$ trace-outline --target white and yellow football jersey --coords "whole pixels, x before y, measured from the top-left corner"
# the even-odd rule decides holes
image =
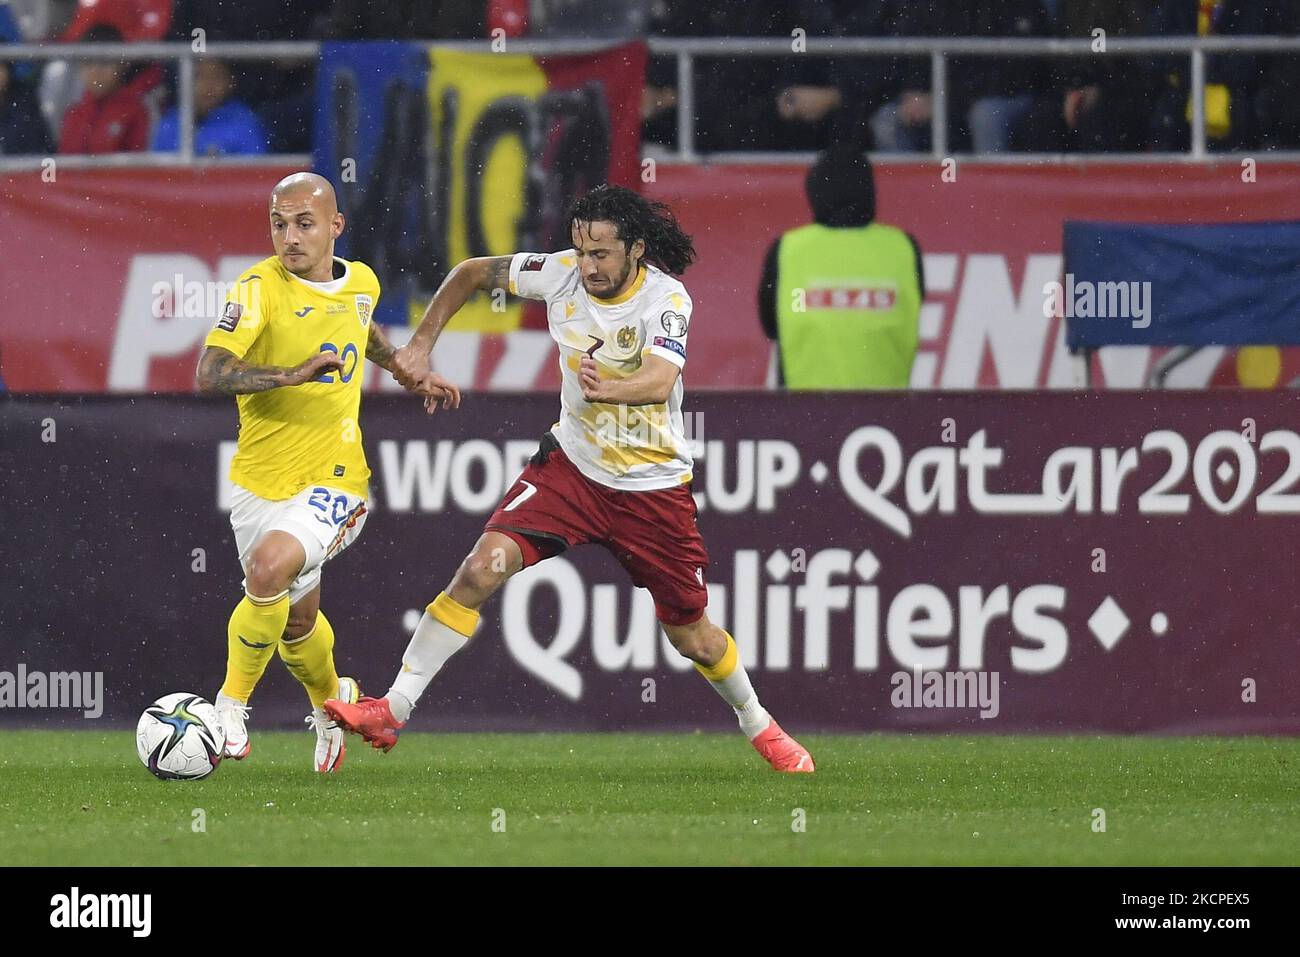
[[[559,347],[562,381],[560,419],[552,429],[568,458],[588,479],[616,489],[634,491],[662,489],[690,481],[693,463],[681,410],[683,383],[679,376],[666,403],[633,406],[585,401],[580,385],[579,371],[582,354],[590,351],[605,376],[624,378],[640,370],[644,355],[655,355],[684,368],[692,302],[681,282],[652,265],[643,264],[633,285],[622,295],[609,301],[589,296],[582,283],[574,250],[546,254],[518,253],[511,260],[508,284],[513,295],[546,301],[549,330]]]
[[[242,273],[205,345],[223,348],[256,365],[295,367],[323,350],[339,355],[345,366],[314,382],[237,396],[240,425],[237,451],[230,468],[230,480],[267,500],[286,500],[310,485],[326,486],[366,497],[370,473],[364,454],[358,418],[365,354],[374,310],[381,292],[375,273],[363,263],[335,259],[344,269],[343,277],[327,282],[310,282],[288,272],[274,255]]]

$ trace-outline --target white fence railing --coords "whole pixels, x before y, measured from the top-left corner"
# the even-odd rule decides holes
[[[931,162],[948,157],[948,61],[952,56],[1027,57],[1122,57],[1160,55],[1187,56],[1190,60],[1192,114],[1188,152],[1055,154],[1021,153],[974,154],[982,161],[1011,164],[1149,162],[1236,160],[1251,154],[1208,151],[1205,115],[1206,57],[1212,54],[1300,54],[1300,37],[1255,36],[1251,37],[1179,37],[1105,38],[1104,52],[1097,52],[1093,39],[1016,38],[806,38],[795,53],[795,40],[778,38],[648,38],[650,53],[677,59],[678,145],[661,159],[678,162],[806,162],[811,154],[791,152],[738,152],[701,154],[695,147],[696,71],[701,57],[929,57],[931,64],[931,150],[927,153],[888,153],[889,162]],[[150,43],[36,44],[0,45],[0,61],[70,61],[111,58],[175,63],[177,72],[177,99],[180,123],[179,149],[174,153],[140,153],[58,158],[61,165],[143,167],[183,164],[224,165],[275,162],[308,164],[310,155],[279,154],[257,157],[196,157],[194,150],[194,65],[203,56],[232,60],[315,60],[322,45],[316,42],[209,43],[200,51],[188,42]],[[581,54],[609,48],[612,41],[560,41],[504,40],[504,52],[530,54]],[[43,157],[0,157],[0,171],[38,167]],[[493,48],[492,40],[440,42],[436,46],[489,53]],[[1300,161],[1300,150],[1268,151],[1271,159]]]

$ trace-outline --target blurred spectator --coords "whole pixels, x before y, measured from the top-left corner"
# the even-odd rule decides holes
[[[10,8],[0,0],[0,45],[13,43],[18,44],[25,43],[26,39]],[[24,81],[32,81],[36,75],[39,64],[35,62],[26,60],[16,60],[5,64],[11,74]]]
[[[0,18],[11,16],[21,38],[18,42],[35,42],[56,37],[62,33],[78,8],[77,0],[7,0],[0,12]]]
[[[1249,54],[1209,54],[1206,58],[1205,120],[1207,143],[1213,148],[1232,149],[1250,146],[1257,140],[1252,107],[1258,85],[1256,56]],[[1225,0],[1157,0],[1148,32],[1163,36],[1242,36],[1268,33],[1272,14],[1294,3],[1230,3]],[[1190,143],[1191,97],[1189,57],[1160,58],[1156,63],[1161,91],[1151,118],[1150,140],[1153,150],[1188,150]]]
[[[164,38],[171,11],[171,0],[80,0],[67,27],[58,35],[62,42],[84,42],[92,39],[91,30],[96,27],[110,27],[122,41],[133,42],[158,40]],[[72,105],[80,101],[85,91],[81,82],[81,61],[54,60],[46,63],[41,69],[37,91],[42,113],[48,126],[60,141],[62,125]],[[138,66],[127,70],[126,81],[134,81],[142,94],[149,93],[147,103],[151,118],[156,114],[156,104],[151,100],[162,77],[161,68]]]
[[[644,143],[676,146],[677,106],[678,98],[676,57],[653,54],[648,58],[642,106],[642,138]],[[671,15],[671,1],[655,5],[647,33],[663,36],[673,36],[678,23]]]
[[[14,72],[8,63],[0,62],[0,154],[10,155],[25,154],[45,155],[52,151],[52,145],[48,130],[41,116],[33,87]]]
[[[272,152],[306,152],[310,150],[311,123],[315,112],[314,88],[315,59],[280,58],[271,60],[240,60],[229,64],[233,85],[232,97],[255,112],[268,137],[268,146]],[[201,30],[205,42],[293,41],[311,39],[311,20],[304,12],[301,0],[241,0],[237,3],[220,0],[176,0],[170,38],[192,43],[195,30]],[[312,4],[315,9],[324,9],[325,3]]]
[[[496,37],[495,31],[500,30],[507,37],[522,37],[528,34],[531,4],[529,0],[488,0],[485,16],[486,21],[485,25],[488,35]]]
[[[138,151],[148,147],[151,116],[143,98],[146,91],[157,85],[159,79],[157,67],[134,71],[120,58],[81,61],[79,72],[84,92],[81,99],[64,117],[59,143],[59,153],[91,154]],[[122,42],[121,34],[111,26],[92,27],[84,37],[85,42]]]
[[[868,118],[889,99],[900,68],[896,57],[863,57],[841,56],[824,58],[822,69],[813,78],[806,75],[790,85],[779,85],[776,91],[776,110],[781,120],[798,130],[815,131],[818,149],[828,142],[864,150],[872,145]],[[817,15],[806,17],[809,37],[885,37],[890,36],[901,0],[855,0],[847,3],[824,4],[809,9]]]
[[[66,42],[77,42],[96,26],[112,27],[122,39],[128,42],[159,40],[166,35],[172,16],[173,0],[81,0],[71,22],[60,38]]]
[[[231,97],[234,88],[231,72],[225,61],[206,57],[197,61],[195,68],[194,103],[196,116],[194,135],[194,153],[201,156],[251,154],[263,154],[268,150],[267,134],[259,118],[247,105]],[[179,106],[169,111],[160,121],[152,145],[155,151],[170,152],[178,150],[180,143],[180,127]]]
[[[23,35],[12,12],[8,6],[0,4],[0,43],[23,43]]]
[[[759,287],[759,316],[766,335],[778,343],[780,382],[790,389],[907,389],[917,348],[924,281],[921,253],[914,238],[896,227],[875,222],[875,195],[872,168],[864,153],[840,147],[823,154],[807,174],[806,189],[815,223],[786,232],[768,250]]]
[[[1040,67],[1031,59],[1020,57],[950,57],[947,74],[949,148],[968,147],[981,154],[1009,150],[1012,134],[1030,112],[1036,94],[1046,89],[1047,81]],[[1041,0],[935,0],[931,4],[901,3],[891,25],[895,36],[974,37],[1042,37],[1050,32],[1049,16]],[[930,148],[933,109],[929,64],[910,60],[903,71],[898,98],[877,111],[870,121],[876,150],[884,151],[916,151]]]
[[[705,151],[777,148],[775,114],[772,104],[773,75],[782,69],[785,58],[766,58],[697,56],[694,65],[695,148]],[[702,37],[735,36],[762,37],[789,36],[789,28],[785,26],[785,3],[780,0],[718,0],[706,6],[675,0],[669,4],[656,25],[657,32],[673,37]],[[647,107],[672,105],[672,112],[659,112],[657,118],[665,130],[672,129],[676,121],[675,111],[676,95],[666,92],[676,88],[675,60],[655,61],[650,68],[651,93],[647,97]]]
[[[1013,146],[1043,152],[1090,151],[1140,151],[1147,143],[1147,121],[1152,105],[1150,71],[1144,59],[1099,53],[1058,57],[1053,65],[1051,92],[1038,98],[1028,118],[1013,139]],[[1057,0],[1056,34],[1064,38],[1094,40],[1093,30],[1103,30],[1106,39],[1145,35],[1152,5],[1150,0]]]
[[[719,55],[697,55],[694,68],[697,148],[703,151],[806,149],[820,149],[842,127],[848,137],[854,126],[841,127],[846,104],[858,100],[841,92],[836,73],[876,75],[878,67],[860,58],[790,55],[753,57]],[[719,0],[706,6],[677,0],[668,4],[653,22],[653,32],[672,37],[771,37],[792,45],[794,29],[801,29],[806,38],[845,35],[849,29],[872,20],[872,12],[892,0],[829,0],[815,5],[789,0]],[[675,138],[677,91],[674,58],[654,58],[648,72],[644,114],[647,138],[670,144]]]

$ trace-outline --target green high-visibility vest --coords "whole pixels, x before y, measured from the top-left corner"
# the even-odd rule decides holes
[[[787,389],[907,389],[917,348],[921,299],[915,249],[906,232],[891,226],[873,223],[864,227],[836,228],[813,224],[784,233],[778,251],[777,319],[780,354]]]

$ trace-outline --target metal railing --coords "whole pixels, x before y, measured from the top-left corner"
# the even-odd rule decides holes
[[[778,38],[647,38],[650,54],[676,57],[678,120],[676,150],[665,150],[660,159],[669,162],[799,163],[809,161],[811,153],[742,151],[700,153],[695,146],[696,71],[698,58],[737,57],[929,57],[931,67],[931,147],[929,152],[891,152],[877,155],[891,162],[934,162],[948,157],[948,63],[951,56],[1028,57],[1114,57],[1172,55],[1189,57],[1192,106],[1189,150],[1181,152],[1025,153],[963,154],[983,161],[1003,164],[1233,161],[1260,153],[1208,151],[1205,111],[1206,57],[1210,54],[1300,54],[1300,37],[1253,37],[1178,37],[1106,38],[1104,52],[1095,52],[1092,39],[1020,38],[810,38],[800,41],[802,52],[795,52],[793,40]],[[175,153],[138,153],[59,157],[58,162],[70,166],[149,167],[182,164],[190,165],[309,164],[309,154],[268,154],[251,157],[197,157],[194,151],[194,67],[203,56],[230,60],[313,60],[319,57],[320,42],[214,42],[197,51],[189,42],[147,43],[39,44],[0,45],[0,61],[96,60],[111,58],[133,61],[167,61],[176,63],[179,148]],[[614,41],[506,40],[503,52],[542,55],[583,54],[609,49]],[[492,53],[493,41],[437,41],[437,47]],[[0,170],[37,168],[45,157],[0,157]],[[1300,150],[1269,150],[1268,158],[1300,161]]]

